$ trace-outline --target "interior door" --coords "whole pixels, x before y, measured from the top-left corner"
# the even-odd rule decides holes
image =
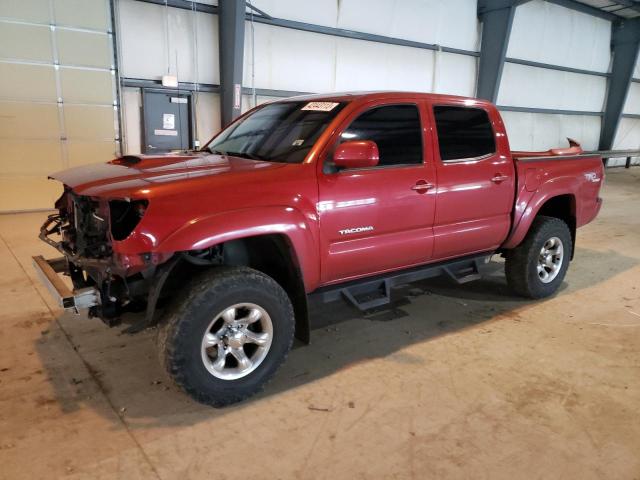
[[[505,239],[510,229],[515,190],[515,172],[511,157],[500,153],[509,151],[505,130],[496,111],[493,116],[496,120],[492,122],[488,111],[484,108],[453,104],[433,106],[432,111],[437,136],[436,167],[438,179],[434,228],[434,259],[440,259],[496,249]]]
[[[190,120],[189,95],[145,90],[143,95],[144,138],[143,147],[144,153],[150,154],[167,152],[173,150],[182,150],[190,148]]]
[[[427,262],[431,256],[433,241],[433,223],[435,200],[435,176],[432,163],[425,153],[432,150],[424,148],[425,137],[421,119],[425,107],[411,103],[395,103],[360,109],[349,117],[336,143],[351,140],[372,140],[377,144],[381,158],[377,167],[335,171],[331,166],[331,151],[325,161],[324,170],[319,176],[319,203],[318,207],[320,222],[322,283],[333,283],[367,273],[375,273]]]

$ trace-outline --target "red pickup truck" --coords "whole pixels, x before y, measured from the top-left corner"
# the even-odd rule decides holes
[[[202,150],[156,156],[125,156],[103,164],[69,169],[51,176],[64,184],[64,193],[56,203],[57,210],[42,227],[40,237],[64,255],[56,260],[33,257],[37,272],[65,309],[86,309],[112,326],[127,311],[141,312],[128,332],[158,325],[158,340],[166,368],[175,381],[198,401],[218,406],[240,401],[262,388],[286,357],[295,337],[309,341],[308,296],[314,294],[327,301],[343,297],[363,311],[386,304],[393,286],[442,274],[462,283],[479,277],[486,262],[496,253],[504,256],[507,281],[517,295],[536,299],[553,294],[561,284],[574,251],[576,229],[594,219],[600,209],[603,163],[597,155],[583,153],[578,144],[545,152],[511,152],[504,125],[495,105],[476,99],[416,93],[382,92],[303,96],[268,103],[249,111],[215,136]],[[68,288],[57,273],[69,274],[75,289]]]

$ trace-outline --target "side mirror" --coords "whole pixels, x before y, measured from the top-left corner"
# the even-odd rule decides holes
[[[344,168],[359,168],[374,167],[378,165],[379,159],[379,153],[378,148],[375,142],[370,140],[357,140],[344,142],[336,147],[333,158],[334,163],[337,167]]]

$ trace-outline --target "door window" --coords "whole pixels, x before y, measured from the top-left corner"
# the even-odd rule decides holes
[[[434,106],[434,112],[438,137],[440,156],[442,161],[451,161],[481,157],[495,153],[495,143],[493,131],[486,111],[482,109],[453,106]]]
[[[421,128],[419,111],[416,105],[405,104],[407,105],[390,105],[373,108],[359,115],[341,135],[340,142],[356,140],[370,140],[375,142],[378,146],[380,158],[378,166],[390,166],[419,164],[423,161]]]

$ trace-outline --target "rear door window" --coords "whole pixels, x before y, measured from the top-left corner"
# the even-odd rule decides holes
[[[484,109],[454,106],[435,106],[434,111],[441,161],[448,161],[462,160],[486,156],[495,153],[495,142],[493,130],[487,113]]]

